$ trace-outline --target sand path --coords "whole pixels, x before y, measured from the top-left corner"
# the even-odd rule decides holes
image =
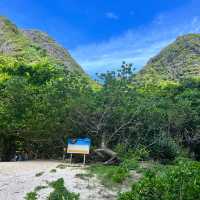
[[[29,161],[25,162],[0,162],[0,200],[23,200],[27,193],[33,191],[35,187],[48,185],[46,181],[50,182],[62,177],[64,179],[66,188],[72,192],[80,193],[80,200],[103,200],[107,199],[112,200],[116,199],[116,192],[111,191],[105,188],[95,177],[86,179],[82,179],[75,175],[86,173],[85,167],[77,166],[78,167],[69,166],[64,169],[55,168],[62,162],[56,161]],[[38,200],[46,200],[49,194],[53,188],[49,187],[38,192]],[[36,174],[41,172],[45,172],[41,176],[37,177]],[[53,169],[57,169],[55,173],[49,172]]]

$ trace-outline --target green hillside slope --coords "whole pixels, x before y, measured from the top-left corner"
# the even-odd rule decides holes
[[[39,31],[31,30],[21,30],[14,24],[4,17],[0,17],[0,55],[7,56],[14,58],[21,62],[21,61],[27,63],[36,62],[44,58],[48,58],[49,61],[53,64],[55,64],[61,67],[64,67],[71,71],[76,71],[82,73],[84,73],[81,67],[77,63],[71,56],[68,51],[60,46],[52,39],[46,34]]]
[[[182,36],[177,38],[176,41],[171,44],[165,48],[156,56],[151,59],[150,60],[147,64],[139,73],[139,78],[148,80],[154,77],[154,79],[171,80],[180,80],[184,78],[186,78],[200,76],[200,34],[187,34],[189,35]]]

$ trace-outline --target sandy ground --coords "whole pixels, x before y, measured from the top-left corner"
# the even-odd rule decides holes
[[[35,187],[40,186],[47,186],[49,182],[54,181],[62,177],[65,181],[65,185],[68,190],[72,192],[80,193],[80,200],[105,200],[107,199],[112,200],[116,199],[117,192],[111,191],[105,188],[95,177],[86,179],[82,179],[75,175],[86,173],[85,167],[77,166],[69,166],[64,169],[55,168],[62,162],[54,161],[27,161],[25,162],[0,162],[0,200],[23,200],[28,192],[34,191]],[[49,187],[38,192],[38,200],[46,200],[49,194],[53,189]],[[36,174],[41,172],[45,172],[41,176],[37,177]],[[49,172],[53,169],[57,169],[55,173]]]

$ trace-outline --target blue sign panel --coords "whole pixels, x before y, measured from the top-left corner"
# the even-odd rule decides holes
[[[89,138],[76,138],[78,139],[69,138],[67,142],[68,146],[67,151],[67,153],[71,153],[84,154],[89,154],[89,151],[91,143],[91,139]]]

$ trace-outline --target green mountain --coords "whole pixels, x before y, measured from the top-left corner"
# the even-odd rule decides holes
[[[63,48],[58,44],[50,37],[45,33],[35,30],[22,30],[20,29],[10,21],[6,18],[0,16],[0,55],[10,57],[15,58],[19,61],[22,61],[28,63],[38,61],[44,58],[48,58],[51,62],[53,64],[66,68],[71,71],[76,71],[82,73],[84,73],[83,69],[80,66],[71,56],[67,50]]]
[[[200,34],[189,34],[177,38],[176,41],[171,44],[165,48],[156,56],[150,59],[150,60],[144,68],[139,72],[138,77],[138,78],[146,80],[154,79],[169,80],[174,80],[176,81],[185,78],[195,77],[200,76]]]

